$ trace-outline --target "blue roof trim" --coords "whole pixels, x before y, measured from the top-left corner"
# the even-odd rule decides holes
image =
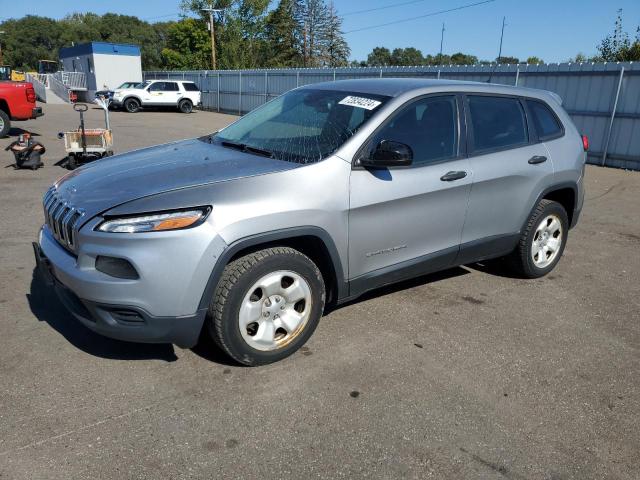
[[[121,55],[128,56],[140,56],[140,47],[136,45],[126,44],[121,44],[102,42],[91,42],[89,43],[76,45],[71,47],[61,48],[59,55],[60,59],[83,55],[94,54]]]

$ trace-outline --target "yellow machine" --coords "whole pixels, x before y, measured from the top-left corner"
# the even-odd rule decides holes
[[[37,71],[27,72],[27,73],[34,74],[36,73],[41,74],[48,74],[55,73],[58,69],[58,62],[49,60],[38,60],[38,67]],[[13,81],[25,81],[27,74],[23,71],[12,70],[10,66],[0,66],[0,79],[3,78],[3,73],[2,69],[5,68],[10,72],[9,79]]]

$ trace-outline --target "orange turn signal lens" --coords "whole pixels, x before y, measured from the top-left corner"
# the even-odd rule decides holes
[[[201,219],[201,215],[192,215],[190,216],[180,217],[176,218],[172,218],[160,221],[153,227],[152,231],[158,231],[178,229],[184,228],[189,226]]]

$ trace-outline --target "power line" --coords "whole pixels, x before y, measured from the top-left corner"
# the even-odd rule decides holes
[[[413,0],[404,2],[392,4],[385,6],[368,9],[366,9],[355,11],[351,11],[340,15],[343,17],[362,13],[366,13],[386,9],[413,4],[420,3],[428,0]]]
[[[162,15],[150,17],[145,17],[140,19],[143,20],[150,20],[155,19],[166,18],[170,17],[179,16],[183,14],[184,13],[179,12],[177,13],[175,13]]]
[[[449,9],[442,10],[426,14],[403,19],[365,27],[343,32],[347,34],[392,25],[428,17],[435,16],[450,12],[457,11],[472,7],[490,3],[497,1],[495,0],[486,0],[478,2],[472,3]]]

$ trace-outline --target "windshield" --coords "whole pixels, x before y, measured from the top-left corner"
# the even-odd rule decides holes
[[[279,159],[301,163],[312,163],[321,160],[332,153],[357,131],[390,97],[377,95],[329,90],[302,89],[292,91],[281,96],[246,115],[214,136],[213,141],[224,146],[262,153]]]

